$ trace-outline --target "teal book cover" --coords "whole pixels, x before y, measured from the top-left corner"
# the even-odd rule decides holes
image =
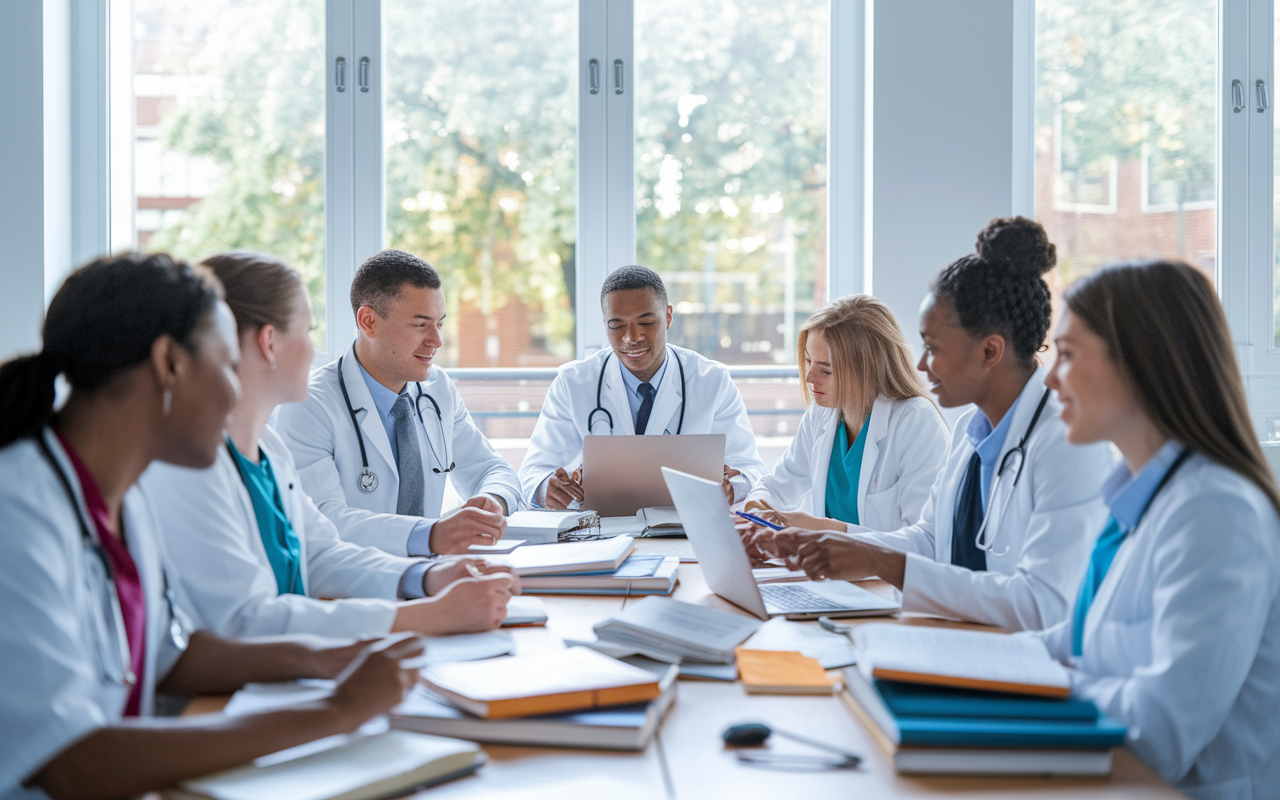
[[[1074,698],[1066,699],[1039,698],[1022,695],[934,686],[877,679],[873,679],[873,683],[884,704],[895,717],[971,717],[1094,722],[1101,716],[1091,701]]]

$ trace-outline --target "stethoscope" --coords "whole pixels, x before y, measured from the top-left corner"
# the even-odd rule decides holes
[[[95,636],[102,679],[108,683],[131,687],[137,683],[137,676],[132,667],[132,658],[112,568],[105,551],[98,539],[91,533],[69,479],[46,442],[42,431],[35,438],[44,458],[48,461],[58,478],[76,515],[85,549],[92,552],[100,562],[104,576],[103,609],[110,628],[109,637],[114,640],[116,653],[113,660],[106,644],[100,637]],[[169,612],[169,635],[172,643],[179,652],[185,651],[189,642],[188,631],[193,629],[194,625],[177,604],[167,578],[167,573],[161,565],[164,595]]]
[[[994,498],[999,481],[1003,475],[1011,457],[1017,454],[1016,469],[1010,491],[1006,495],[999,515],[1004,516],[1015,488],[1018,484],[1025,464],[1026,452],[1026,445],[1047,403],[1051,390],[1046,388],[1032,418],[1017,446],[1010,450],[1002,457],[994,479],[990,497]],[[1009,551],[1008,547],[997,553],[994,548],[994,543],[999,531],[995,532],[989,542],[983,539],[989,521],[993,515],[987,512],[975,538],[975,544],[979,549],[998,557],[1006,555]]]
[[[414,398],[415,411],[423,428],[424,436],[434,459],[442,468],[448,458],[448,444],[444,429],[441,409],[437,402],[430,394],[423,391],[420,383],[415,383],[418,392]],[[373,493],[378,487],[378,477],[369,467],[365,445],[356,410],[351,403],[343,374],[343,357],[339,357],[337,367],[338,381],[352,424],[357,436],[362,462],[362,469],[357,478],[357,487],[365,493]],[[440,457],[426,432],[420,404],[424,397],[430,402],[438,418],[445,458]],[[449,461],[448,467],[443,469],[436,467],[431,468],[434,474],[444,474],[453,471],[456,466],[455,462]]]
[[[597,386],[596,407],[588,414],[588,434],[593,430],[594,416],[598,413],[604,413],[612,436],[614,425],[611,414],[602,404],[602,388],[608,362],[614,353],[610,351],[602,361]],[[679,420],[676,435],[680,435],[682,431],[686,397],[686,387],[685,374],[681,360],[673,350],[669,350],[674,358],[678,368],[680,379],[680,390],[681,396]]]

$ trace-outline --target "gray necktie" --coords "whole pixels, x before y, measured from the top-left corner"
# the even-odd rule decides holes
[[[407,392],[399,395],[392,409],[395,420],[399,481],[397,507],[397,514],[422,517],[424,501],[424,475],[420,449],[413,423],[412,400]]]

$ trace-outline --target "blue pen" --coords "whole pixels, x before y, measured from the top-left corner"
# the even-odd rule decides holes
[[[747,520],[775,531],[782,530],[784,526],[776,524],[754,515],[740,511],[735,511],[737,515]]]

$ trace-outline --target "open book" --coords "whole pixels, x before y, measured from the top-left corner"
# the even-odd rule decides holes
[[[1050,697],[1067,697],[1071,694],[1068,671],[1050,655],[1040,638],[988,632],[878,623],[857,626],[853,634],[858,651],[859,669],[865,677],[907,682]]]

